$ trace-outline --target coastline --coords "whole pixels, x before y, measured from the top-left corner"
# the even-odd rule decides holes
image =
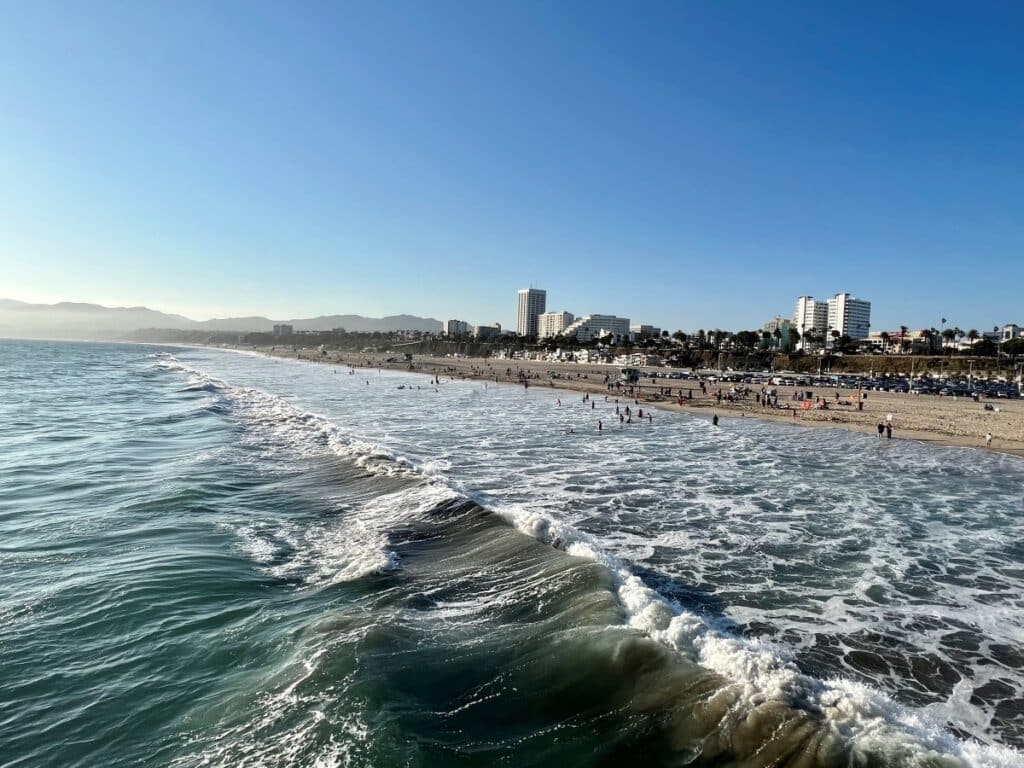
[[[999,411],[985,411],[982,403],[967,399],[872,391],[865,393],[863,411],[849,404],[856,392],[845,389],[802,387],[829,403],[825,410],[799,408],[792,387],[776,387],[780,408],[763,408],[754,401],[762,385],[750,385],[754,395],[730,403],[724,396],[721,403],[701,393],[698,380],[642,379],[638,396],[608,390],[604,377],[618,373],[614,366],[473,358],[441,358],[417,355],[410,361],[387,362],[388,356],[381,353],[334,353],[318,356],[284,347],[248,349],[234,346],[221,348],[319,364],[341,365],[354,368],[389,370],[522,387],[523,375],[531,387],[613,396],[665,411],[720,418],[750,418],[802,427],[842,429],[876,435],[877,425],[891,413],[894,439],[913,440],[935,446],[979,449],[1024,458],[1024,400],[988,400]],[[724,395],[734,385],[727,383],[707,385],[709,395],[720,387]],[[678,391],[692,391],[692,398],[678,402]],[[994,434],[992,447],[985,446],[985,432]],[[671,387],[672,397],[659,392]]]

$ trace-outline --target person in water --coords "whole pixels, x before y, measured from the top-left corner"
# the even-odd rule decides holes
[[[893,438],[892,437],[892,425],[891,423],[887,423],[885,428],[886,432],[886,437],[889,439]]]
[[[719,418],[717,414],[713,414],[712,422],[713,426],[717,426],[719,422]]]
[[[877,426],[877,433],[879,438],[882,438],[885,431],[885,423],[879,422]]]

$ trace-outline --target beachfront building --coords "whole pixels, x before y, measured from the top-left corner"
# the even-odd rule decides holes
[[[798,349],[805,350],[810,346],[810,339],[816,336],[824,340],[828,324],[828,302],[816,300],[810,296],[800,296],[797,301],[792,324],[799,335]]]
[[[478,325],[473,327],[473,334],[475,338],[479,339],[496,338],[501,336],[502,332],[501,325],[497,323],[493,325]]]
[[[828,300],[827,324],[829,333],[826,341],[828,346],[833,345],[832,331],[837,331],[840,336],[846,336],[855,340],[864,340],[869,338],[871,305],[869,301],[858,299],[847,293],[837,293],[834,297]]]
[[[664,361],[661,355],[635,352],[616,356],[612,361],[616,365],[626,367],[653,367],[663,365]]]
[[[452,337],[461,336],[469,334],[471,328],[468,322],[455,319],[445,321],[443,330],[445,336]]]
[[[1011,323],[1003,326],[1000,330],[1000,336],[999,341],[1007,341],[1018,338],[1024,338],[1024,327]]]
[[[612,315],[605,315],[595,314],[580,317],[564,329],[564,336],[575,336],[578,341],[587,342],[611,335],[617,340],[630,337],[630,320]]]
[[[275,324],[273,327],[273,335],[276,337],[282,337],[291,336],[293,333],[293,326],[290,324]]]
[[[518,290],[517,332],[519,336],[538,336],[538,317],[546,311],[546,291],[542,289],[531,288]]]
[[[562,334],[565,330],[575,319],[573,314],[566,311],[560,312],[547,312],[543,313],[538,316],[538,324],[537,335],[538,339],[550,338]]]
[[[613,357],[611,353],[605,350],[593,349],[581,349],[573,351],[573,355],[576,362],[582,364],[608,364],[612,362]]]

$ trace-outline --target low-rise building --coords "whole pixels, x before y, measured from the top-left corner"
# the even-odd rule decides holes
[[[646,338],[659,338],[661,335],[661,329],[652,325],[640,324],[630,325],[630,331],[637,339]]]
[[[874,350],[886,354],[929,354],[937,350],[941,340],[939,336],[928,329],[907,330],[905,333],[898,330],[870,332],[867,341]]]
[[[790,319],[778,316],[762,325],[762,332],[769,334],[768,346],[772,349],[782,352],[790,352],[795,348],[797,339],[797,331],[794,322]]]
[[[1024,338],[1024,327],[1012,323],[1003,325],[1000,331],[1000,341],[1007,341],[1018,338]]]
[[[497,323],[493,325],[478,325],[473,327],[473,334],[475,338],[480,339],[495,338],[499,337],[502,333],[501,325]]]
[[[584,364],[607,364],[612,362],[613,356],[610,352],[604,350],[584,348],[574,351],[574,356],[577,363]]]
[[[614,358],[614,364],[626,367],[651,367],[663,365],[663,359],[660,355],[637,352],[623,354]]]

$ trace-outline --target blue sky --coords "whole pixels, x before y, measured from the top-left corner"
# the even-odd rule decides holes
[[[257,313],[281,318],[343,312],[377,315],[404,312],[512,325],[516,290],[531,283],[548,289],[549,309],[614,313],[674,329],[754,327],[778,313],[791,314],[796,295],[849,291],[873,302],[873,328],[938,325],[941,316],[965,329],[1024,319],[1024,5],[1017,3],[539,3],[26,3],[0,1],[0,297],[145,305],[196,316]]]

